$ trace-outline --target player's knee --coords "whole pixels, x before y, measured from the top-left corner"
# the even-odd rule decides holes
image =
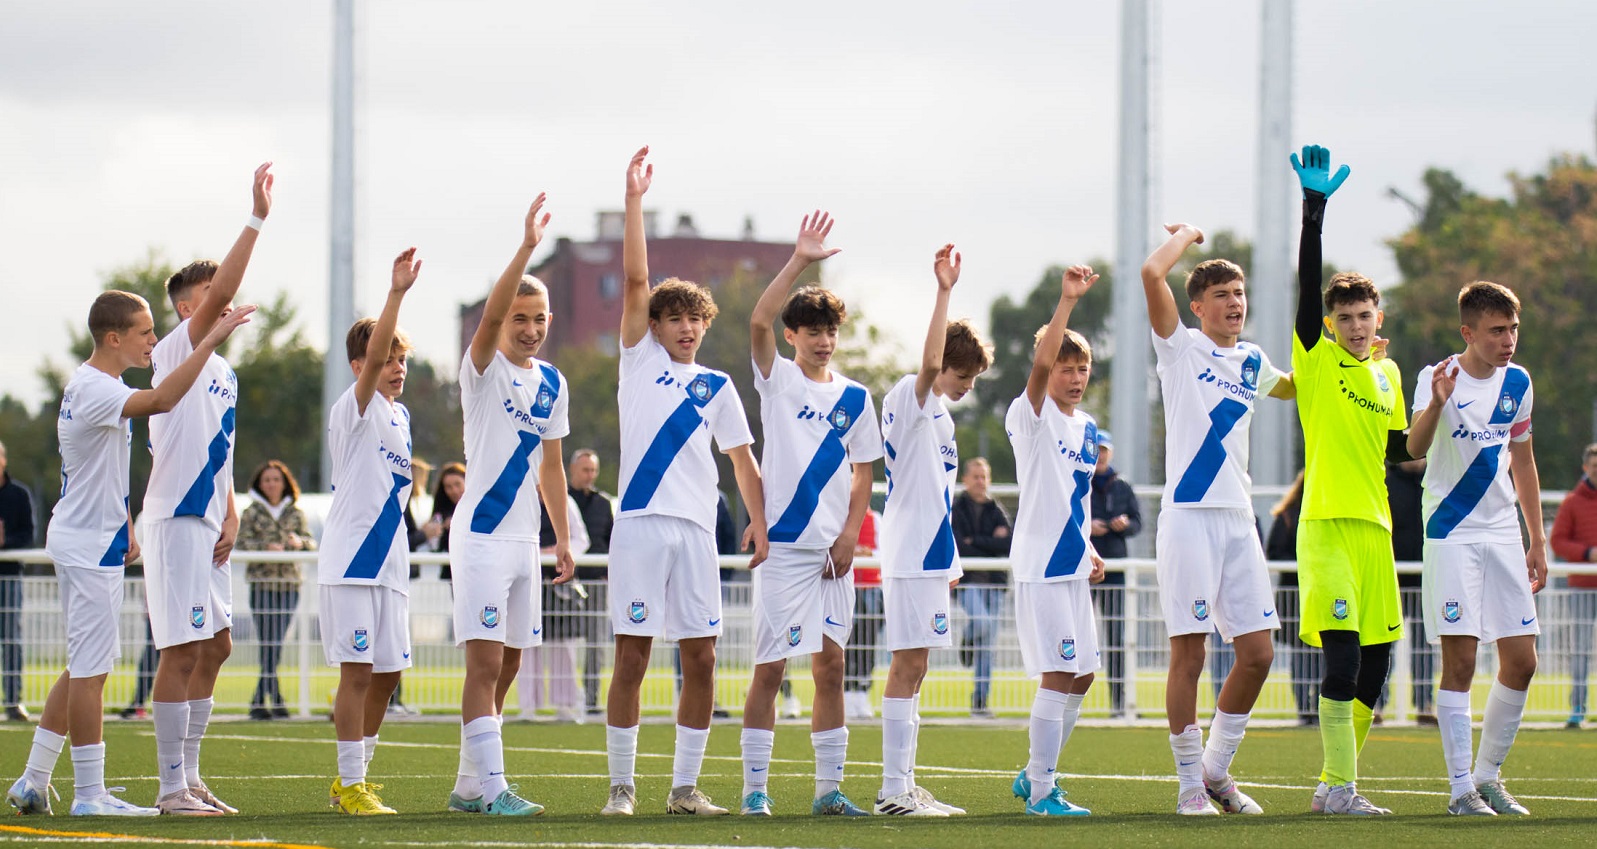
[[[1352,701],[1358,693],[1361,657],[1356,632],[1327,631],[1321,633],[1325,664],[1321,688],[1323,697],[1336,701]]]
[[[755,667],[751,687],[762,692],[769,691],[773,693],[779,688],[786,671],[786,662],[784,658],[776,661],[760,664]]]
[[[841,650],[835,651],[824,651],[811,656],[812,677],[816,684],[818,689],[830,687],[840,687],[845,674],[845,667],[844,656]]]

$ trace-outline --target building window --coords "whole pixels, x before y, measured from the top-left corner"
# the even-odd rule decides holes
[[[620,284],[618,276],[612,272],[607,272],[600,275],[598,283],[600,296],[607,301],[616,299],[620,293]]]

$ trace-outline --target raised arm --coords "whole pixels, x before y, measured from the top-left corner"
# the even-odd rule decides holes
[[[1548,574],[1547,549],[1541,505],[1541,494],[1538,475],[1532,447],[1532,438],[1528,436],[1524,441],[1509,443],[1510,468],[1519,504],[1528,535],[1526,558],[1528,576],[1534,593],[1546,587]]]
[[[1047,394],[1048,383],[1068,326],[1068,319],[1076,304],[1099,278],[1090,266],[1076,265],[1067,269],[1062,276],[1060,297],[1052,317],[1034,353],[1032,366],[1026,385],[1026,393],[1034,414],[1040,413]]]
[[[1460,366],[1452,355],[1431,369],[1430,397],[1426,407],[1413,417],[1406,439],[1406,450],[1412,458],[1426,457],[1435,435],[1441,414],[1456,387],[1456,381]]]
[[[652,183],[653,165],[644,163],[650,149],[646,145],[635,153],[628,167],[626,178],[625,214],[623,252],[624,287],[621,332],[622,348],[632,348],[648,333],[649,276],[642,204],[642,200]]]
[[[933,312],[923,350],[923,357],[917,376],[915,387],[917,404],[923,407],[935,380],[942,369],[942,362],[947,333],[947,318],[949,301],[952,289],[957,282],[960,274],[962,259],[960,254],[954,250],[954,245],[950,242],[937,251],[934,267],[938,288]]]
[[[834,223],[827,212],[817,210],[803,219],[792,256],[763,292],[752,312],[750,323],[751,353],[762,377],[768,378],[777,353],[774,323],[793,284],[808,266],[838,253],[842,249],[825,247],[824,242]]]
[[[248,323],[250,314],[257,308],[253,305],[244,305],[236,308],[215,322],[213,327],[195,346],[195,350],[158,385],[150,389],[139,390],[129,395],[122,409],[122,418],[143,417],[168,412],[175,407],[192,386],[208,359],[236,328]]]
[[[478,374],[482,374],[493,360],[502,327],[510,311],[519,285],[533,252],[543,237],[551,215],[541,212],[547,196],[541,192],[533,202],[524,220],[524,231],[520,246],[486,299],[482,317],[474,333],[470,347],[472,363]]]
[[[1314,145],[1304,147],[1302,161],[1295,152],[1290,158],[1303,190],[1302,224],[1299,261],[1299,301],[1294,330],[1305,350],[1311,349],[1320,340],[1323,314],[1320,303],[1323,282],[1321,278],[1322,256],[1322,227],[1326,201],[1350,174],[1350,166],[1342,165],[1333,176],[1330,171],[1330,153],[1328,149]]]
[[[554,583],[559,584],[571,581],[576,571],[571,548],[569,512],[565,507],[569,498],[567,494],[567,479],[563,462],[562,440],[558,439],[545,439],[542,444],[543,452],[539,470],[539,486],[542,493],[555,493],[555,499],[546,499],[544,509],[555,535],[556,576]],[[554,505],[548,504],[549,500],[554,500]]]
[[[405,295],[416,281],[423,261],[415,257],[417,249],[411,246],[400,254],[393,263],[390,291],[367,344],[364,362],[355,386],[357,410],[363,416],[374,393],[390,354],[397,327],[399,309]]]
[[[212,280],[211,285],[191,316],[188,330],[191,344],[197,345],[235,297],[239,289],[262,225],[271,208],[274,177],[270,172],[272,162],[265,162],[255,170],[252,191],[253,203],[251,220],[241,231],[233,246],[220,264]]]
[[[1171,236],[1148,257],[1141,269],[1141,273],[1151,327],[1161,339],[1167,339],[1174,333],[1180,322],[1178,307],[1167,283],[1167,277],[1187,248],[1194,244],[1203,244],[1204,232],[1188,224],[1166,224],[1165,229]]]

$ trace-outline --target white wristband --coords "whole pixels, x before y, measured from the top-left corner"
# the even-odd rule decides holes
[[[252,214],[246,224],[246,226],[257,231],[261,230],[265,222],[264,218]]]

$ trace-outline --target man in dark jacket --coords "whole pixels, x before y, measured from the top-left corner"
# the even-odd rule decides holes
[[[1005,589],[1008,579],[1007,570],[981,570],[967,569],[960,581],[958,599],[968,618],[961,644],[961,661],[968,666],[973,666],[975,678],[971,704],[972,716],[991,716],[988,702],[990,693],[993,653],[1003,611]],[[1007,557],[1011,546],[1011,523],[1003,508],[989,497],[991,470],[987,459],[978,457],[967,462],[962,478],[963,492],[952,501],[951,521],[960,557]]]
[[[604,613],[607,609],[606,580],[609,572],[604,566],[577,566],[576,576],[585,586],[587,594],[585,610],[582,616],[583,666],[583,682],[586,711],[591,714],[603,713],[603,708],[599,702],[603,647],[610,643],[611,637],[604,631],[609,622]],[[593,449],[583,448],[573,453],[568,468],[568,491],[580,511],[590,542],[587,554],[608,554],[614,522],[614,507],[610,496],[596,489],[600,467],[598,455]]]
[[[1105,560],[1127,558],[1128,552],[1127,540],[1141,532],[1142,524],[1139,505],[1131,484],[1120,477],[1110,464],[1113,453],[1112,437],[1109,431],[1099,429],[1097,463],[1092,485],[1092,537],[1094,547]],[[1104,583],[1094,588],[1105,630],[1103,653],[1109,684],[1112,716],[1124,714],[1124,632],[1125,624],[1124,597],[1125,571],[1112,568],[1106,571]]]
[[[23,656],[21,640],[22,564],[14,561],[0,561],[0,643],[4,644],[0,652],[3,669],[4,710],[6,720],[25,722],[30,718],[21,703],[21,675]],[[32,495],[27,488],[13,480],[8,474],[5,446],[0,442],[0,532],[3,536],[3,549],[30,549],[35,545],[35,528]]]

